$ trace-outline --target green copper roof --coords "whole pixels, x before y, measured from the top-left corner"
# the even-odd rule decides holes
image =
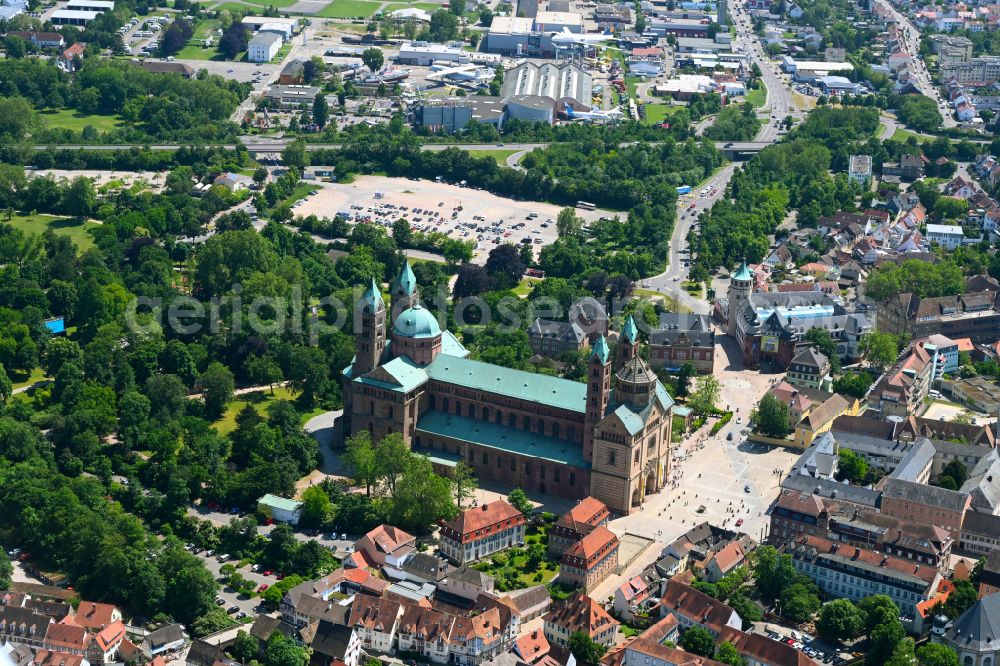
[[[733,276],[733,280],[738,280],[749,281],[753,280],[753,274],[748,267],[744,259],[740,267],[737,271]]]
[[[406,393],[423,384],[428,380],[428,376],[424,369],[417,366],[405,356],[396,358],[381,365],[366,375],[359,377],[356,381],[388,390]]]
[[[441,330],[437,320],[430,311],[417,304],[399,314],[395,319],[393,329],[396,335],[409,338],[431,338],[441,335]]]
[[[291,512],[298,511],[302,506],[302,502],[277,496],[270,494],[266,494],[258,500],[258,503],[268,507],[279,509]]]
[[[594,345],[591,357],[597,357],[604,366],[609,362],[610,352],[605,338],[602,333]]]
[[[442,344],[441,353],[452,356],[464,358],[468,357],[470,353],[454,335],[449,330],[445,329],[442,333]]]
[[[630,314],[627,318],[624,325],[622,333],[625,338],[630,342],[634,344],[638,341],[638,330],[636,324],[632,315]]]
[[[399,291],[408,296],[413,294],[417,286],[417,282],[408,260],[405,260],[402,268],[393,286],[393,292],[395,293]]]
[[[439,354],[425,369],[431,379],[463,387],[475,389],[560,409],[584,413],[586,408],[586,384],[555,377],[506,368],[478,361],[443,354]]]
[[[365,292],[362,298],[362,302],[366,305],[370,303],[377,309],[380,305],[384,308],[384,302],[382,298],[381,292],[373,276],[371,282],[368,288]]]
[[[490,422],[477,420],[470,417],[458,416],[437,411],[428,411],[418,420],[416,434],[424,433],[489,447],[497,450],[530,456],[579,468],[590,467],[583,459],[582,447],[575,442]]]

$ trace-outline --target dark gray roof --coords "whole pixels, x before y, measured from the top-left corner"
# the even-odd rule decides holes
[[[1000,515],[997,515],[974,511],[967,511],[962,525],[962,533],[980,536],[994,537],[1000,533]],[[992,551],[999,556],[1000,550]],[[998,563],[1000,563],[1000,557],[998,558]]]
[[[459,567],[447,574],[445,577],[475,585],[486,587],[493,578],[485,573],[477,570],[471,567],[466,564]]]
[[[353,629],[346,626],[334,624],[325,620],[320,620],[316,633],[310,646],[315,653],[329,657],[343,660],[347,650],[348,645]]]
[[[434,581],[440,580],[444,577],[447,566],[437,557],[424,553],[417,552],[410,555],[406,558],[399,568],[403,571],[419,577],[425,580]]]
[[[674,344],[682,334],[695,346],[710,347],[715,345],[715,336],[707,315],[695,315],[672,313],[661,313],[658,328],[650,333],[650,344]]]
[[[818,369],[822,368],[829,365],[829,361],[825,355],[819,352],[810,346],[797,353],[792,359],[791,363],[795,365],[803,365]]]
[[[945,635],[945,639],[954,645],[957,650],[990,651],[996,651],[1000,646],[1000,594],[992,594],[980,600],[959,617]]]
[[[856,486],[831,480],[815,478],[802,468],[797,469],[793,468],[792,472],[782,480],[781,485],[783,489],[815,494],[825,499],[832,499],[868,507],[878,507],[882,493],[870,488]]]
[[[539,318],[536,318],[534,322],[528,328],[527,333],[530,338],[552,338],[566,341],[570,341],[579,344],[584,339],[585,335],[582,329],[576,323],[562,322]]]
[[[970,476],[960,489],[961,492],[969,493],[972,497],[972,505],[978,510],[992,513],[1000,509],[1000,456],[994,448],[988,455],[983,457],[971,472]]]
[[[258,615],[250,628],[249,633],[260,640],[266,642],[277,631],[281,633],[285,638],[293,638],[298,630],[292,625],[280,619],[265,615]]]
[[[148,634],[143,641],[144,646],[151,650],[155,650],[163,646],[185,640],[184,627],[178,624],[169,624]]]
[[[189,650],[186,660],[188,664],[192,664],[196,666],[212,666],[218,660],[223,658],[224,654],[221,647],[208,643],[201,639],[197,639],[192,644]]]
[[[943,508],[952,511],[962,511],[968,498],[966,493],[895,478],[888,478],[885,483],[883,491],[884,497],[896,499],[900,499]]]

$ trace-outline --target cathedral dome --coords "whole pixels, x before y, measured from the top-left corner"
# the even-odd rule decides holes
[[[409,338],[430,338],[440,336],[441,330],[437,320],[430,311],[417,304],[405,310],[396,317],[393,323],[393,333],[397,336]]]

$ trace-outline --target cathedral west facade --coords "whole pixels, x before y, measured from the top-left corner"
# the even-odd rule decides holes
[[[390,433],[400,433],[413,450],[429,456],[437,469],[445,474],[461,460],[473,467],[479,479],[571,499],[594,496],[616,513],[627,514],[639,508],[647,495],[657,492],[666,484],[670,468],[672,400],[639,353],[639,333],[631,316],[624,325],[613,356],[603,335],[593,344],[586,383],[526,372],[476,361],[449,330],[443,330],[432,313],[421,306],[415,278],[407,262],[391,286],[391,313],[374,281],[364,293],[355,322],[356,357],[343,373],[345,404],[342,431],[348,435],[367,430],[376,442]]]

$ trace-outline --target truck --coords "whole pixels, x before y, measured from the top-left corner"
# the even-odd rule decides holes
[[[686,185],[682,186],[676,187],[676,193],[679,195],[687,194],[691,192],[692,188],[690,185]]]

